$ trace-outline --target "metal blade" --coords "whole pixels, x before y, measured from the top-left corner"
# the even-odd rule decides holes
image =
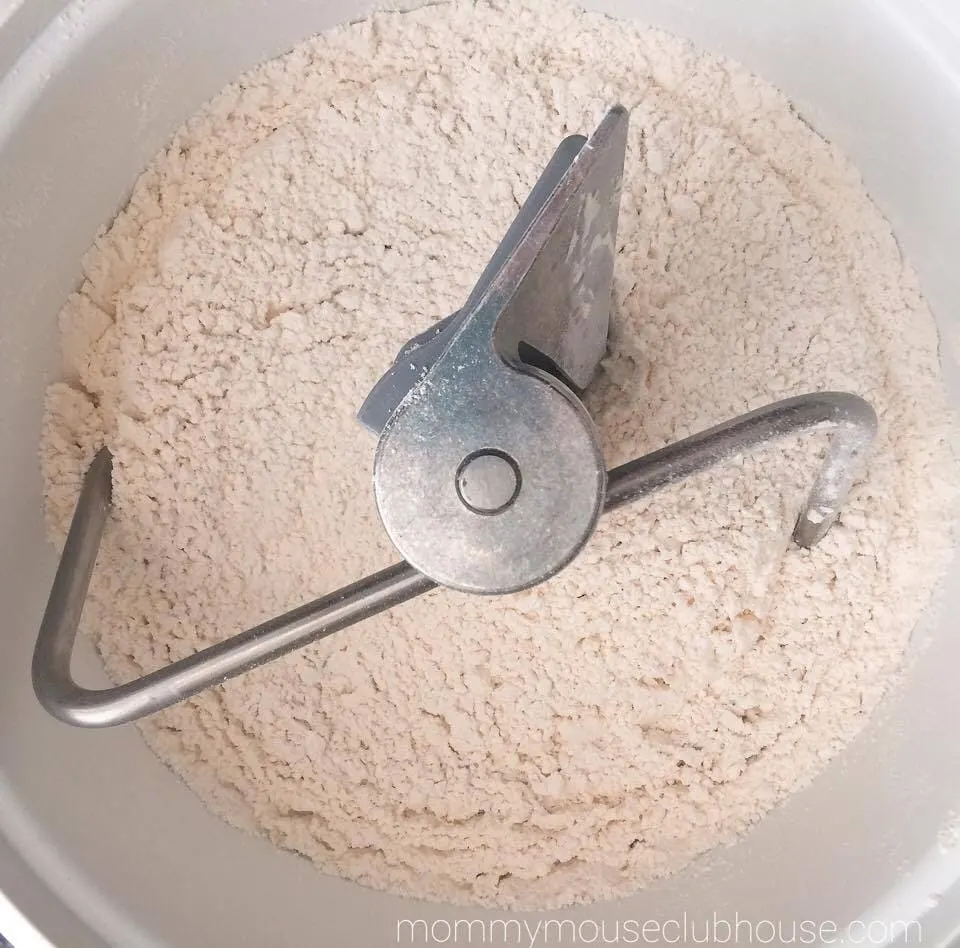
[[[357,415],[358,420],[372,432],[379,434],[394,411],[414,387],[422,381],[449,343],[462,319],[473,310],[492,281],[509,259],[545,204],[561,182],[576,157],[588,141],[584,136],[576,135],[565,138],[558,147],[480,277],[463,307],[405,343],[392,366],[369,393]]]

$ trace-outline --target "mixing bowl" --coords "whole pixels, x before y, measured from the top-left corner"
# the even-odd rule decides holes
[[[319,874],[306,862],[216,820],[142,744],[135,727],[86,732],[57,723],[42,711],[30,690],[30,653],[54,567],[54,552],[44,541],[38,450],[44,387],[58,372],[56,312],[78,279],[80,256],[123,201],[137,174],[182,120],[237,74],[313,33],[364,14],[365,0],[74,0],[10,0],[0,7],[0,534],[0,599],[5,614],[0,649],[0,927],[17,943],[68,946],[373,946],[455,940],[447,922],[514,918],[535,925],[547,917],[468,910],[402,900]],[[922,623],[903,686],[888,698],[861,738],[820,777],[736,844],[628,900],[549,915],[587,924],[561,932],[590,943],[596,922],[721,918],[826,923],[825,936],[857,919],[876,922],[873,929],[851,928],[853,941],[877,944],[903,930],[892,923],[920,919],[925,944],[946,944],[960,917],[960,817],[960,743],[952,732],[960,707],[953,671],[960,666],[960,564],[955,564],[937,605]],[[953,0],[602,0],[590,6],[668,29],[740,60],[787,92],[804,118],[852,156],[918,270],[942,328],[942,354],[954,404],[960,403],[960,35],[960,10]],[[76,659],[78,677],[94,685],[106,683],[91,648],[84,642]],[[530,943],[505,926],[503,944]],[[766,942],[769,928],[756,927],[756,940]],[[397,923],[422,919],[421,929]]]

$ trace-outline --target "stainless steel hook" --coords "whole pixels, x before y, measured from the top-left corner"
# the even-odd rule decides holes
[[[577,395],[596,371],[606,345],[628,114],[616,106],[588,139],[575,135],[563,141],[461,310],[409,341],[360,409],[359,420],[379,435],[374,467],[374,490],[384,527],[406,560],[136,680],[102,690],[85,689],[72,679],[70,658],[111,502],[112,454],[103,447],[87,471],[38,636],[33,661],[33,686],[42,705],[59,720],[82,727],[104,727],[136,720],[443,585],[477,593],[506,593],[545,581],[572,560],[591,536],[600,515],[761,444],[821,425],[833,431],[828,454],[792,535],[799,546],[811,547],[827,532],[864,464],[876,432],[877,419],[870,405],[851,393],[819,393],[784,400],[719,425],[606,472],[594,425]]]

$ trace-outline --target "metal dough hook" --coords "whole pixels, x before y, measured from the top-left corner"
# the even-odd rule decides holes
[[[826,534],[863,468],[876,433],[877,417],[866,401],[851,393],[817,393],[783,400],[731,420],[605,472],[594,425],[578,396],[594,375],[606,347],[628,113],[618,105],[609,112],[589,139],[572,135],[560,145],[462,309],[408,342],[359,410],[359,421],[379,436],[374,463],[374,491],[383,524],[404,561],[131,682],[98,691],[74,682],[70,665],[78,625],[111,503],[112,454],[102,447],[87,471],[37,640],[33,662],[33,686],[42,705],[62,722],[85,727],[105,727],[136,720],[443,585],[480,594],[505,593],[538,584],[568,565],[589,539],[601,515],[767,442],[820,426],[832,431],[826,458],[792,534],[799,547],[812,547]]]

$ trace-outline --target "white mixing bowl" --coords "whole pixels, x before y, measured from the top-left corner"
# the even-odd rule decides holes
[[[116,211],[137,174],[183,119],[240,72],[315,32],[363,14],[367,0],[8,0],[0,6],[0,590],[4,619],[0,643],[0,892],[0,928],[19,945],[86,946],[366,946],[398,945],[398,919],[490,919],[504,914],[408,902],[318,874],[307,862],[233,830],[213,817],[147,750],[134,727],[92,732],[62,726],[42,712],[30,689],[29,657],[55,563],[44,538],[37,450],[45,385],[58,371],[56,312],[79,277],[79,260],[97,230]],[[960,812],[960,690],[953,679],[960,664],[960,563],[948,582],[947,601],[919,632],[928,643],[862,738],[818,779],[735,846],[629,900],[549,916],[585,920],[710,918],[832,921],[841,927],[857,918],[893,921],[922,917],[925,945],[944,944],[960,919],[960,849],[948,847],[953,806]],[[953,0],[600,0],[595,5],[618,16],[640,18],[737,58],[785,90],[808,120],[852,156],[918,269],[941,325],[954,402],[960,404],[956,356],[960,343],[960,4]],[[87,682],[106,684],[88,647],[77,657],[78,675]]]

